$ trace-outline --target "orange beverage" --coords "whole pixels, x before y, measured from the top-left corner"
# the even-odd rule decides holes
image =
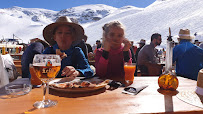
[[[34,70],[37,76],[41,81],[46,82],[50,80],[53,80],[57,75],[60,69],[60,66],[33,66],[34,68]]]
[[[16,47],[16,52],[14,53],[18,54],[19,53],[19,49],[20,48]]]
[[[135,63],[125,63],[124,65],[125,77],[125,81],[129,81],[133,82],[134,78],[134,75],[136,67]]]
[[[33,65],[30,65],[29,70],[30,70],[31,78],[31,84],[34,85],[41,85],[42,83],[42,82],[37,76],[34,69]]]
[[[2,55],[5,55],[6,54],[5,47],[2,47]]]

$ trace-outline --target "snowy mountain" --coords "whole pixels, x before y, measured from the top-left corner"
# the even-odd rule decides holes
[[[109,6],[101,4],[96,4],[98,5],[84,5],[80,6],[67,9],[62,10],[56,14],[57,17],[61,16],[65,16],[64,15],[77,20],[80,23],[94,22],[99,20],[110,14],[114,12],[117,8],[116,8]]]
[[[203,12],[202,14],[203,10],[202,4],[203,6],[203,0],[157,0],[152,4],[138,12],[134,11],[136,9],[132,9],[123,13],[122,12],[115,15],[111,14],[97,22],[89,26],[85,29],[86,33],[89,37],[89,41],[91,44],[95,43],[96,39],[100,39],[102,35],[102,31],[101,27],[107,22],[114,21],[112,20],[117,20],[121,22],[125,25],[126,29],[126,36],[127,38],[136,42],[140,41],[142,38],[147,40],[147,43],[150,43],[150,38],[153,33],[160,33],[162,36],[162,46],[165,47],[168,34],[169,34],[168,29],[170,26],[172,33],[173,38],[176,42],[177,40],[177,36],[180,29],[190,29],[193,36],[197,31],[197,35],[196,39],[203,41]]]
[[[97,4],[85,5],[62,10],[60,11],[54,11],[45,9],[33,8],[27,8],[15,7],[3,9],[0,9],[0,36],[6,38],[10,37],[14,34],[23,40],[24,43],[28,43],[29,39],[37,37],[43,39],[42,35],[42,31],[46,25],[54,22],[60,16],[65,15],[69,17],[74,21],[79,23],[85,28],[85,33],[88,37],[87,43],[94,44],[96,40],[100,39],[102,36],[102,26],[106,23],[115,20],[117,20],[123,23],[126,29],[126,38],[132,40],[136,43],[142,38],[147,40],[147,44],[150,42],[150,38],[153,33],[158,33],[162,34],[162,46],[165,47],[166,42],[166,38],[168,35],[168,28],[171,27],[173,39],[176,40],[176,38],[180,29],[185,29],[187,28],[191,30],[191,34],[197,33],[196,39],[203,41],[203,21],[202,23],[203,15],[203,0],[156,0],[154,3],[145,8],[139,8],[132,6],[127,6],[119,8],[112,7],[107,5]]]
[[[99,4],[95,4],[97,5],[85,5],[71,8],[62,10],[60,11],[54,11],[45,9],[33,8],[23,8],[15,6],[11,8],[0,9],[0,36],[4,38],[12,37],[13,35],[14,34],[23,40],[24,43],[28,43],[30,38],[31,39],[37,37],[43,39],[42,35],[42,31],[45,26],[56,21],[56,19],[60,16],[68,16],[73,22],[77,22],[82,24],[95,22],[114,12],[114,11],[118,9],[110,6]]]

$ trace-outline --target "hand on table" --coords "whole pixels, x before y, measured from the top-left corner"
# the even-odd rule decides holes
[[[60,75],[68,77],[74,77],[74,78],[80,75],[80,72],[76,70],[73,66],[67,66],[62,70],[62,74]]]

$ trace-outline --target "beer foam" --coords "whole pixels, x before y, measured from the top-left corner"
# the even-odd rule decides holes
[[[46,65],[45,61],[44,63],[33,63],[33,66],[46,66]],[[61,63],[53,63],[52,66],[61,66]]]

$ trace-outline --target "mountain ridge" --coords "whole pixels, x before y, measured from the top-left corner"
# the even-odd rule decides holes
[[[114,7],[101,4],[93,4],[86,5],[65,9],[59,11],[55,11],[46,9],[34,8],[23,8],[15,6],[11,8],[0,9],[0,36],[5,38],[10,37],[14,34],[23,40],[24,43],[28,43],[30,39],[37,37],[43,40],[42,33],[45,26],[49,24],[54,22],[60,16],[64,15],[70,17],[72,21],[77,22],[84,27],[85,33],[88,37],[87,43],[94,44],[96,40],[100,39],[102,36],[102,27],[105,23],[116,20],[122,22],[126,29],[126,36],[129,40],[133,40],[135,43],[142,39],[146,39],[147,43],[150,43],[150,38],[152,34],[157,32],[161,34],[163,39],[162,46],[165,46],[166,42],[166,38],[168,34],[168,29],[170,26],[172,31],[172,35],[175,41],[179,31],[179,30],[187,28],[191,30],[192,35],[197,32],[196,39],[203,41],[203,25],[202,21],[203,15],[202,13],[203,9],[201,6],[203,2],[202,0],[156,0],[155,2],[145,8],[139,8],[132,6],[126,6],[119,8]]]

